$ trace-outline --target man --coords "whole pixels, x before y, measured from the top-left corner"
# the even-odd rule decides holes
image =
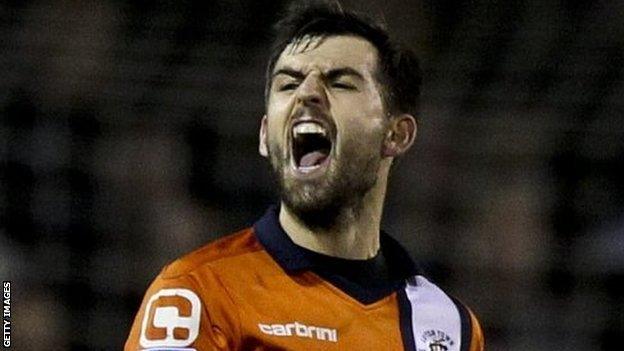
[[[355,15],[329,5],[315,5],[293,9],[277,26],[278,38],[267,70],[266,113],[261,122],[259,152],[269,160],[279,180],[281,191],[281,206],[271,208],[254,226],[210,244],[166,266],[148,290],[127,341],[125,350],[441,350],[474,351],[483,349],[483,338],[478,322],[470,310],[423,277],[403,248],[379,228],[388,177],[393,161],[410,149],[416,134],[416,111],[421,76],[413,53],[395,47],[383,29]]]

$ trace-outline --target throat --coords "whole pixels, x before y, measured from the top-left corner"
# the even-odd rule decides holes
[[[345,213],[341,213],[331,227],[322,227],[311,225],[291,211],[283,202],[278,216],[280,223],[290,238],[298,245],[312,251],[337,258],[362,260],[374,257],[380,248],[379,239],[379,220],[374,220],[371,216],[364,219],[344,218]],[[341,212],[345,209],[335,209]]]

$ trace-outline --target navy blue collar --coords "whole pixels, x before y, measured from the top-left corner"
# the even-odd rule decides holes
[[[309,250],[295,244],[284,230],[279,222],[279,210],[278,206],[272,206],[267,211],[254,225],[254,230],[258,239],[272,258],[277,262],[286,273],[293,274],[304,271],[313,271],[344,291],[364,303],[371,303],[383,297],[402,286],[406,279],[422,272],[403,247],[395,240],[383,231],[380,234],[380,252],[376,257],[369,260],[350,260],[332,257]],[[390,274],[385,280],[375,281],[367,281],[366,286],[362,286],[362,282],[355,282],[344,269],[331,269],[335,267],[368,267],[379,266],[380,261]]]

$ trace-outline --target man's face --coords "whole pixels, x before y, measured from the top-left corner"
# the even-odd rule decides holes
[[[388,118],[385,114],[380,88],[374,76],[377,70],[378,53],[375,47],[366,40],[352,36],[332,36],[323,39],[313,38],[289,45],[282,53],[275,65],[267,103],[267,109],[261,132],[261,153],[270,158],[271,165],[278,176],[284,203],[304,221],[315,221],[312,217],[337,215],[337,210],[346,206],[354,206],[376,182],[382,156],[382,145],[387,127]]]

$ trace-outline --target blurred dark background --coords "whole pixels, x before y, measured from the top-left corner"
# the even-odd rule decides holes
[[[0,9],[0,278],[13,281],[13,343],[16,350],[120,350],[146,287],[164,264],[212,239],[252,224],[276,198],[267,163],[257,153],[257,132],[263,111],[263,71],[268,56],[269,26],[285,6],[279,1],[2,1]],[[385,21],[391,32],[420,53],[425,75],[419,138],[411,154],[403,159],[392,176],[384,226],[427,266],[440,284],[472,306],[481,317],[489,350],[620,350],[624,328],[624,108],[624,1],[505,0],[344,1],[340,3]]]

